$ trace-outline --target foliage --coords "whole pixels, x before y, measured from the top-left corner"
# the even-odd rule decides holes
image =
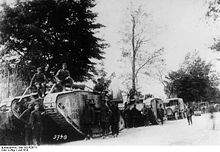
[[[216,87],[218,84],[218,79],[219,81],[218,75],[210,68],[212,68],[212,64],[208,63],[200,58],[197,54],[192,55],[188,54],[185,59],[184,63],[182,65],[179,70],[171,72],[168,74],[165,88],[165,91],[168,97],[170,97],[175,96],[183,98],[185,102],[199,101],[203,101],[208,99],[215,98],[216,96],[215,91],[216,93]]]
[[[24,81],[28,82],[35,71],[36,67],[49,65],[49,69],[48,72],[57,71],[61,66],[62,62],[66,62],[71,75],[75,81],[82,81],[86,79],[91,78],[95,69],[94,68],[95,63],[90,60],[93,59],[103,59],[103,54],[102,49],[106,47],[106,45],[103,40],[95,36],[99,28],[104,27],[100,23],[95,23],[97,15],[90,10],[95,6],[94,0],[71,0],[73,1],[65,0],[32,0],[30,1],[17,1],[14,6],[3,5],[3,9],[1,13],[0,30],[1,44],[5,46],[1,53],[1,56],[7,55],[11,52],[15,52],[20,56],[19,61],[16,66],[18,74]]]
[[[96,76],[100,77],[96,80],[94,79],[92,80],[95,85],[93,89],[96,92],[104,93],[105,94],[109,93],[110,90],[109,89],[111,83],[113,78],[115,77],[115,73],[112,73],[109,78],[108,76],[107,78],[107,74],[105,70],[104,71],[104,67],[100,68],[102,69],[97,70],[97,74],[99,74]]]
[[[209,20],[216,22],[217,24],[220,18],[220,0],[209,0],[208,2],[208,6],[206,16],[209,21],[211,21]],[[219,38],[214,38],[214,43],[210,48],[213,50],[215,50],[219,52],[220,50],[220,42]],[[219,61],[219,58],[218,59]]]
[[[208,6],[207,10],[206,15],[208,18],[211,18],[216,21],[217,20],[219,19],[220,7],[220,0],[208,0],[210,1],[206,1],[208,2]]]

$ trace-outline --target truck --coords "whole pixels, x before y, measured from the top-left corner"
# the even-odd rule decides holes
[[[177,120],[181,118],[182,119],[186,117],[186,105],[184,103],[182,98],[169,98],[171,99],[166,99],[164,105],[165,103],[165,107],[168,120],[173,119]]]

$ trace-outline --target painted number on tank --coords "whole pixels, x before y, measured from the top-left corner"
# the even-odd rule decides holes
[[[55,134],[53,137],[54,140],[67,140],[68,136],[67,135],[59,134]]]

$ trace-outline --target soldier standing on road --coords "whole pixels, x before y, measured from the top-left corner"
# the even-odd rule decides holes
[[[43,128],[43,125],[41,120],[42,114],[43,113],[39,111],[39,104],[35,104],[34,109],[35,110],[31,112],[30,120],[33,134],[33,144],[38,145],[42,144],[41,143],[41,140]]]
[[[129,114],[130,110],[127,104],[127,103],[126,101],[123,112],[123,117],[125,121],[125,128],[129,128],[130,127],[129,120]]]
[[[44,97],[46,92],[46,81],[47,81],[46,77],[42,71],[41,67],[38,67],[37,69],[37,73],[35,73],[31,80],[29,88],[32,86],[33,86],[33,84],[36,86],[39,97]]]
[[[159,108],[157,110],[158,117],[161,121],[162,126],[163,125],[163,121],[164,113],[164,109],[162,108],[162,104],[160,104]]]
[[[136,106],[135,104],[131,111],[132,119],[132,127],[137,127],[138,126],[139,112],[136,107]]]
[[[111,129],[113,137],[117,137],[119,133],[119,124],[120,112],[118,107],[114,101],[112,104],[111,102],[111,106],[110,108],[112,112],[112,114],[110,118],[110,121]]]
[[[55,78],[57,82],[57,86],[59,91],[65,90],[65,86],[66,84],[70,85],[70,88],[74,87],[73,86],[73,80],[70,76],[70,73],[67,69],[67,64],[65,63],[62,64],[62,69],[61,69],[56,73]]]
[[[103,138],[105,138],[106,134],[107,135],[109,120],[112,113],[108,106],[107,105],[106,100],[103,100],[103,104],[101,108],[100,116],[100,120],[102,131]]]
[[[144,122],[144,126],[148,126],[149,125],[148,114],[148,109],[145,104],[144,105],[141,112],[143,116]]]
[[[30,104],[28,104],[28,108],[20,115],[19,119],[23,122],[25,123],[25,144],[27,145],[31,145],[33,140],[32,137],[33,139],[32,134],[32,130],[30,121],[30,117],[32,109],[32,105]]]
[[[212,103],[209,108],[210,116],[210,118],[212,122],[212,129],[215,130],[215,118],[214,113],[215,111],[214,106]]]
[[[95,115],[94,110],[92,106],[92,104],[91,102],[90,104],[88,99],[85,103],[85,107],[82,114],[84,127],[85,127],[86,140],[90,139],[91,137],[92,139],[92,125],[94,122]]]
[[[191,125],[192,125],[192,119],[193,111],[192,107],[188,106],[187,111],[187,116],[188,124]]]

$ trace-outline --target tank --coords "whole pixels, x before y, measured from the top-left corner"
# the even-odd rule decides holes
[[[97,135],[101,133],[101,130],[99,124],[100,111],[102,104],[101,95],[93,92],[80,90],[76,90],[78,91],[69,91],[54,93],[50,94],[46,96],[43,102],[43,104],[46,114],[56,122],[60,127],[69,132],[75,132],[74,134],[78,136],[84,136],[84,128],[82,124],[82,111],[83,111],[85,107],[85,103],[87,100],[91,100],[94,102],[95,118],[95,124],[94,124],[92,129],[94,134]],[[120,115],[119,129],[123,129],[124,125],[124,121],[122,117]]]
[[[11,104],[13,100],[13,98],[8,98],[1,101],[0,108],[0,144],[3,145],[20,145],[24,143],[24,137],[23,139],[24,131],[24,125],[14,116],[12,111],[11,108]]]
[[[148,110],[149,108],[149,113],[148,117],[150,124],[155,125],[156,125],[160,124],[160,120],[159,120],[157,112],[157,109],[161,103],[163,110],[164,108],[165,109],[164,105],[163,100],[158,98],[146,98],[148,99],[142,100],[144,101],[128,104],[128,107],[127,108],[131,111],[135,104],[137,110],[139,111],[139,116],[140,120],[138,120],[138,126],[142,126],[144,125],[144,121],[141,112],[144,106],[145,105]],[[165,113],[164,114],[164,120],[168,119],[166,117],[166,113]],[[164,109],[164,112],[166,111]],[[130,126],[129,124],[128,126]]]
[[[11,110],[14,116],[19,120],[19,117],[25,109],[27,109],[28,104],[31,103],[37,99],[37,102],[41,105],[40,110],[45,113],[42,118],[44,131],[43,134],[43,141],[48,142],[54,142],[53,138],[56,135],[65,135],[70,140],[77,140],[85,138],[84,127],[82,124],[82,111],[85,109],[85,101],[90,100],[94,102],[95,118],[95,122],[92,129],[94,136],[100,136],[101,130],[99,121],[100,113],[100,108],[101,110],[103,96],[101,94],[90,91],[80,90],[72,90],[70,91],[65,91],[53,93],[49,93],[42,99],[38,99],[37,93],[34,93],[20,97],[15,97],[12,101],[11,106]],[[119,127],[121,131],[124,127],[124,119],[120,116]]]

